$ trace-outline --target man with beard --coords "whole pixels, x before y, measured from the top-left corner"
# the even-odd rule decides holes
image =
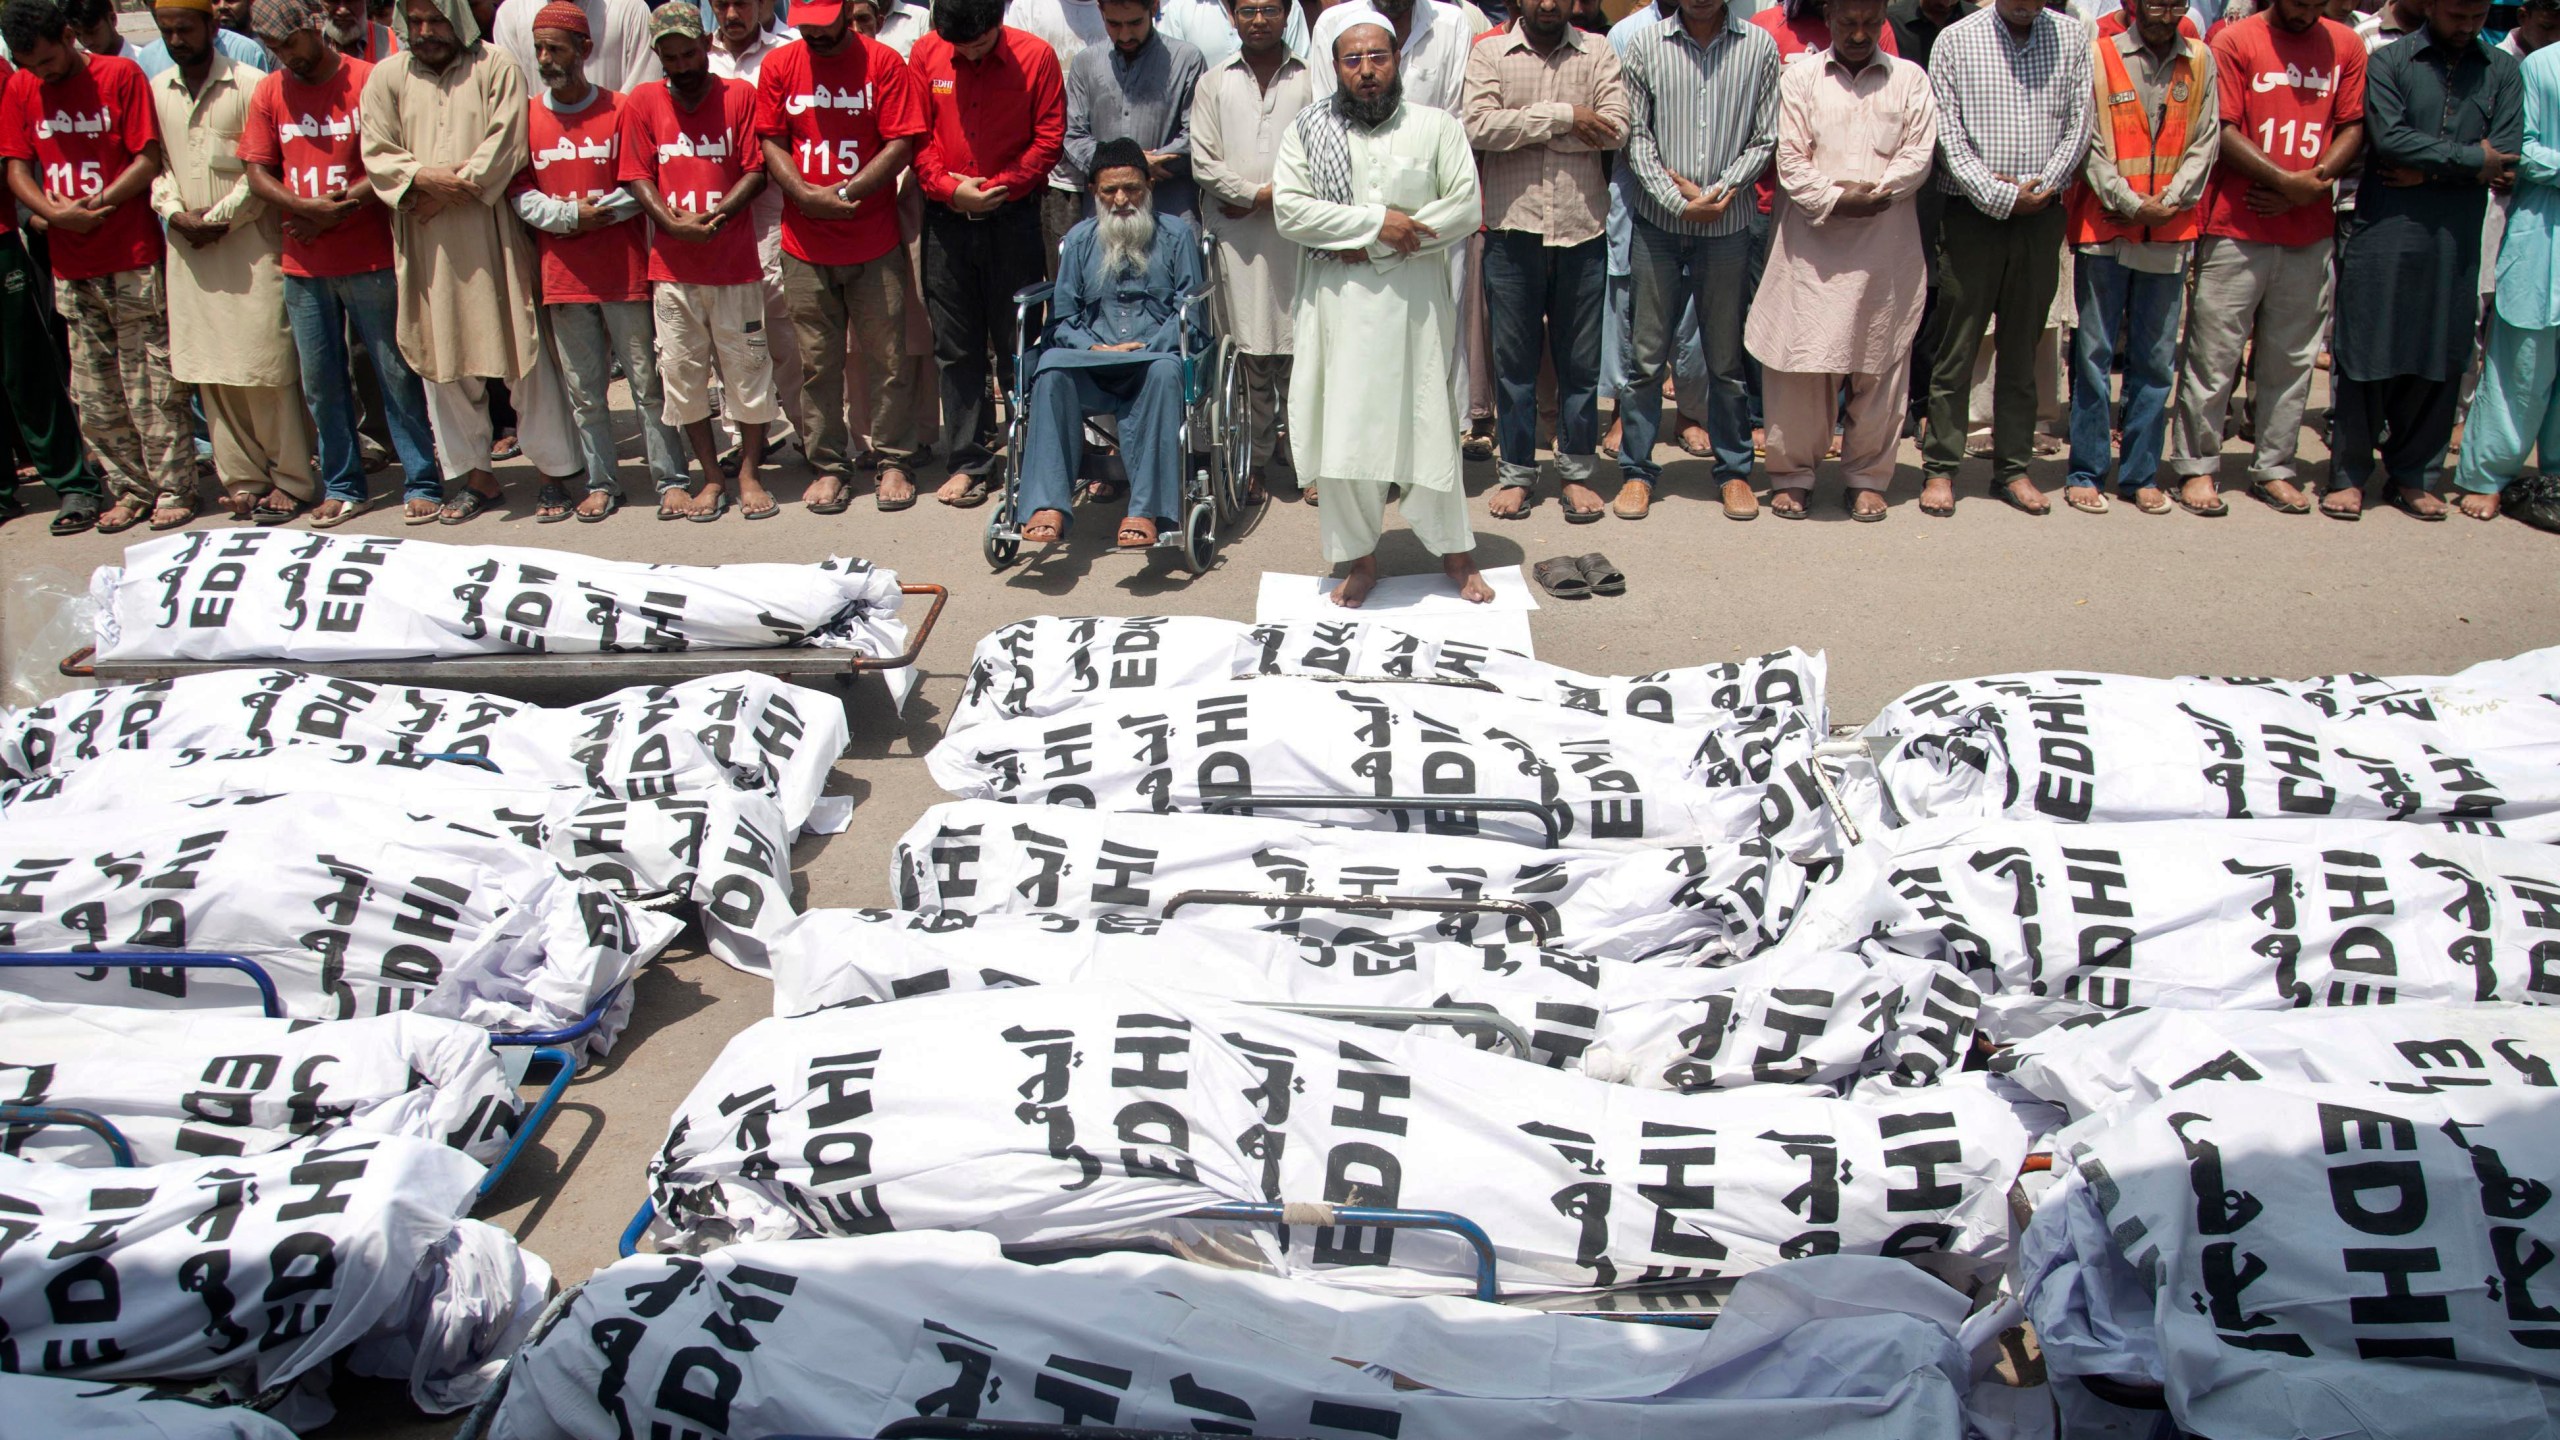
[[[911,469],[916,442],[911,373],[905,362],[909,273],[899,230],[896,187],[926,126],[921,86],[894,50],[856,32],[843,0],[806,0],[794,10],[801,38],[779,48],[761,65],[756,122],[767,178],[787,201],[779,224],[784,288],[804,367],[800,429],[804,451],[820,475],[807,494],[810,509],[819,514],[841,513],[858,451],[847,416],[847,355],[849,342],[862,347],[868,392],[861,405],[878,511],[902,511],[916,503]]]
[[[648,468],[657,492],[683,488],[687,469],[674,433],[663,420],[646,266],[647,233],[639,202],[620,186],[621,95],[590,82],[583,71],[591,40],[588,17],[578,5],[554,2],[535,14],[531,32],[543,93],[528,111],[530,162],[509,188],[513,208],[533,232],[542,278],[542,314],[581,436],[587,487],[574,512],[581,522],[601,521],[625,500],[617,473],[615,436],[607,399],[613,364],[618,360],[631,387]],[[564,507],[538,508],[536,521],[553,522],[569,517]]]
[[[649,266],[666,422],[686,433],[702,466],[702,487],[688,497],[680,489],[661,492],[660,520],[716,521],[729,506],[711,422],[710,380],[720,379],[725,412],[742,433],[736,496],[748,520],[771,518],[779,507],[757,478],[766,426],[778,417],[767,347],[763,280],[749,211],[766,184],[761,151],[754,137],[755,90],[744,82],[712,74],[700,15],[692,4],[670,3],[653,14],[650,31],[665,77],[635,89],[626,102],[620,155],[621,175],[658,228]]]
[[[1097,144],[1124,137],[1138,143],[1146,153],[1154,188],[1154,208],[1162,214],[1194,216],[1197,193],[1191,173],[1191,120],[1195,88],[1204,68],[1201,54],[1186,42],[1163,35],[1156,26],[1153,0],[1102,0],[1100,7],[1111,43],[1085,49],[1066,67],[1067,127],[1064,142],[1067,163],[1080,172],[1090,172]]]
[[[645,0],[574,0],[589,24],[587,57],[582,67],[587,83],[618,96],[660,75],[658,64],[646,38],[651,9]],[[539,66],[533,35],[535,16],[557,0],[500,0],[489,39],[511,56],[528,76]]]
[[[1069,524],[1070,482],[1082,463],[1082,417],[1106,411],[1116,416],[1132,491],[1116,540],[1122,549],[1144,549],[1182,513],[1180,427],[1185,401],[1182,303],[1202,282],[1197,231],[1182,217],[1154,213],[1151,157],[1135,140],[1104,141],[1092,154],[1095,215],[1071,229],[1062,248],[1046,346],[1037,356],[1027,404],[1030,422],[1017,511],[1025,543],[1045,545],[1061,540]],[[1207,345],[1206,327],[1193,323],[1187,345],[1195,355]]]
[[[236,153],[261,75],[215,49],[210,0],[161,0],[153,12],[173,65],[151,83],[168,166],[152,186],[151,201],[170,235],[165,281],[169,307],[171,373],[195,388],[206,420],[224,505],[235,517],[273,524],[293,517],[315,498],[311,437],[283,295],[280,220],[252,191]]]
[[[1499,485],[1488,504],[1497,519],[1526,518],[1537,478],[1538,389],[1542,362],[1552,361],[1556,387],[1555,465],[1567,521],[1598,521],[1603,502],[1589,484],[1598,438],[1597,393],[1606,264],[1604,155],[1626,139],[1628,114],[1620,64],[1608,42],[1571,26],[1566,0],[1522,0],[1515,24],[1476,43],[1467,63],[1463,117],[1471,142],[1481,151],[1486,217],[1483,290],[1490,319],[1500,444]]]
[[[2442,521],[2449,509],[2435,492],[2477,330],[2480,245],[2488,193],[2513,181],[2524,129],[2522,87],[2515,58],[2480,41],[2487,0],[2436,0],[2422,29],[2376,51],[2368,61],[2366,166],[2354,213],[2341,226],[2333,390],[2332,472],[2321,509],[2335,518],[2357,519],[2378,458],[2392,503],[2419,520]]]
[[[339,54],[365,62],[368,67],[379,63],[399,51],[399,39],[389,25],[375,21],[364,0],[325,0],[325,31],[328,42]]]
[[[421,525],[437,518],[442,494],[422,383],[399,352],[394,257],[387,212],[374,194],[360,157],[359,98],[373,66],[343,54],[323,37],[321,12],[313,0],[261,0],[254,24],[280,67],[259,81],[237,149],[253,194],[282,215],[282,294],[317,446],[323,498],[311,514],[315,528],[333,528],[367,506],[368,488],[357,426],[357,393],[347,334],[351,326],[374,371],[381,408],[405,475],[405,521]]]
[[[464,523],[504,497],[489,467],[493,435],[488,382],[509,382],[523,452],[544,478],[541,502],[565,508],[567,490],[584,463],[555,368],[546,355],[533,301],[538,267],[525,231],[502,206],[505,189],[527,159],[525,81],[513,60],[481,40],[477,22],[463,0],[402,0],[404,50],[371,70],[361,97],[362,154],[375,193],[391,206],[399,293],[399,349],[428,386],[429,413],[448,491],[439,519],[446,526]]]
[[[163,167],[163,151],[149,84],[131,59],[84,54],[72,44],[72,25],[53,0],[10,0],[0,27],[20,67],[0,94],[0,157],[13,197],[47,233],[58,308],[69,322],[73,392],[85,440],[101,462],[115,503],[95,519],[105,534],[130,529],[147,517],[159,530],[185,526],[196,514],[196,484],[184,405],[169,370],[162,232],[145,194]]]
[[[1457,307],[1448,285],[1449,251],[1480,225],[1481,207],[1473,155],[1462,125],[1447,112],[1404,102],[1394,32],[1373,20],[1341,31],[1327,56],[1337,84],[1332,95],[1303,111],[1283,141],[1273,178],[1274,210],[1281,236],[1310,250],[1299,271],[1290,426],[1298,474],[1322,486],[1321,528],[1326,559],[1350,568],[1332,595],[1336,604],[1357,608],[1377,582],[1375,558],[1389,485],[1401,486],[1403,514],[1467,601],[1485,603],[1493,593],[1476,568],[1460,473],[1455,378]]]

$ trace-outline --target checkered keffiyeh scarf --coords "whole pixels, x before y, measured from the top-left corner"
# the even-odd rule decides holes
[[[1351,204],[1354,196],[1349,145],[1349,123],[1336,102],[1329,100],[1306,105],[1294,122],[1308,162],[1311,179],[1318,198],[1334,204]]]
[[[323,10],[314,0],[254,0],[251,23],[254,34],[261,36],[287,37],[307,29],[316,30],[323,27]]]

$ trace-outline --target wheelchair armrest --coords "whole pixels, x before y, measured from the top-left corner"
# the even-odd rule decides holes
[[[1055,281],[1046,281],[1020,289],[1013,297],[1013,303],[1019,306],[1046,303],[1052,296],[1055,289]]]

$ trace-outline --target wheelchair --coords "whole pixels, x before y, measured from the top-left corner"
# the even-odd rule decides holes
[[[1178,550],[1186,568],[1196,575],[1210,569],[1222,541],[1222,531],[1233,527],[1249,507],[1251,448],[1250,419],[1241,354],[1214,321],[1223,283],[1217,244],[1204,227],[1200,233],[1204,279],[1197,291],[1183,297],[1179,341],[1185,392],[1179,439],[1184,456],[1178,524],[1161,529],[1152,550]],[[992,570],[1001,572],[1021,557],[1022,541],[1018,509],[1021,461],[1029,442],[1029,387],[1038,356],[1047,346],[1047,307],[1055,288],[1054,281],[1024,288],[1015,295],[1016,340],[1012,380],[1002,397],[1006,420],[1004,445],[996,467],[999,483],[983,538],[983,554]],[[1193,321],[1204,314],[1212,319],[1198,327],[1211,333],[1205,349],[1192,349]]]

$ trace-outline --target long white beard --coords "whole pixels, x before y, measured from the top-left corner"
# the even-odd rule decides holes
[[[1142,274],[1147,266],[1156,228],[1156,221],[1150,200],[1125,216],[1104,208],[1097,213],[1097,234],[1102,246],[1101,269],[1105,279],[1125,274]]]

